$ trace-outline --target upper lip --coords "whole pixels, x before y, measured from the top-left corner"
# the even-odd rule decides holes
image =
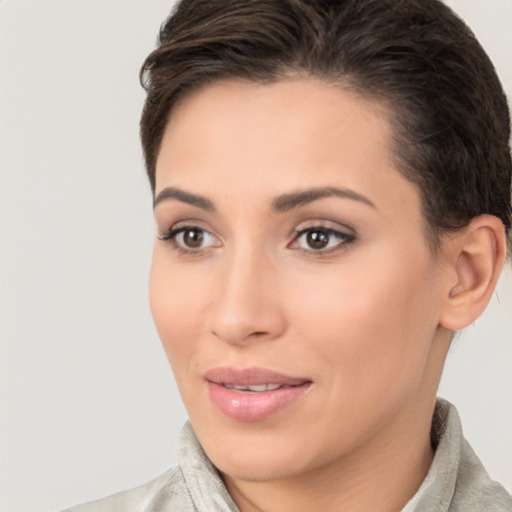
[[[207,370],[204,374],[204,378],[208,381],[217,384],[252,385],[273,384],[293,386],[311,382],[311,379],[300,377],[294,377],[279,373],[273,370],[257,367],[244,368],[224,367],[217,367]]]

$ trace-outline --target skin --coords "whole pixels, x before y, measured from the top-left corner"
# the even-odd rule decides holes
[[[495,240],[500,226],[484,221],[443,243],[440,255],[434,256],[426,241],[418,191],[393,167],[389,127],[383,107],[315,80],[289,79],[267,86],[230,81],[217,83],[193,93],[175,109],[165,131],[157,163],[155,216],[157,231],[150,280],[150,300],[153,317],[195,431],[204,450],[223,475],[228,490],[242,511],[296,511],[316,509],[399,511],[416,491],[431,464],[430,427],[436,392],[453,329],[470,322],[485,308],[504,250]],[[218,366],[262,367],[293,376],[308,377],[313,384],[303,397],[264,421],[240,422],[223,415],[210,399],[203,372]],[[329,196],[275,212],[275,197],[309,189],[330,187],[350,191],[351,197]],[[465,244],[473,233],[474,252],[494,244],[488,273],[480,272]],[[187,227],[204,237],[196,248],[182,233],[171,240],[161,240],[170,229]],[[328,229],[341,233],[338,237],[327,232],[328,247],[322,250],[308,245],[308,234]],[[171,187],[206,198],[208,204],[189,204],[189,196],[164,193]],[[475,291],[484,275],[489,277],[479,304],[475,305]]]

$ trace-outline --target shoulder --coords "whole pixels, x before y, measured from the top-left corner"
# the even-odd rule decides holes
[[[237,512],[238,508],[231,498],[218,471],[213,465],[202,449],[189,422],[186,422],[179,437],[177,454],[178,466],[170,469],[158,477],[145,484],[129,490],[123,491],[99,500],[70,508],[63,512],[161,512],[168,511],[191,512],[216,510],[226,512]]]
[[[437,481],[436,489],[449,504],[447,508],[448,512],[466,512],[470,510],[476,512],[512,512],[512,497],[500,483],[492,480],[480,460],[464,437],[459,416],[455,407],[447,401],[438,400],[433,421],[433,438],[438,437],[438,449],[434,458],[433,468]]]
[[[512,498],[503,486],[491,479],[481,462],[463,436],[462,426],[456,408],[445,400],[438,399],[433,416],[431,435],[432,444],[435,449],[434,458],[428,473],[417,492],[401,512],[512,512]]]
[[[184,512],[195,510],[179,468],[174,467],[152,480],[140,486],[114,494],[105,498],[66,509],[64,512],[155,512],[169,509]]]
[[[501,484],[491,479],[477,456],[467,441],[463,440],[456,485],[450,512],[460,512],[469,510],[491,512],[512,512],[512,497]]]

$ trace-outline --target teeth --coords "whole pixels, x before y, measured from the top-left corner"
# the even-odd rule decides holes
[[[227,383],[223,385],[228,389],[231,389],[239,391],[243,391],[260,392],[269,391],[277,389],[281,387],[281,385],[275,384],[271,384],[249,385],[237,385]]]

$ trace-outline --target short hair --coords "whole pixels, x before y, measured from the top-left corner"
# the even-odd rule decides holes
[[[429,239],[437,248],[441,234],[462,229],[477,215],[490,214],[500,218],[509,234],[511,226],[511,186],[510,119],[506,97],[491,61],[471,31],[457,15],[439,0],[181,0],[161,27],[156,48],[143,63],[140,74],[141,82],[147,93],[140,124],[141,139],[148,176],[154,194],[156,161],[167,122],[174,106],[192,92],[215,81],[233,79],[258,83],[272,83],[294,75],[316,78],[352,91],[363,97],[380,101],[386,108],[393,133],[392,146],[395,168],[418,188]]]

